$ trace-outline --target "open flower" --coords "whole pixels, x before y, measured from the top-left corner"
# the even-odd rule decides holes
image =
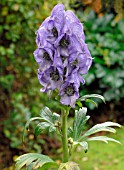
[[[49,48],[38,48],[38,49],[34,51],[34,55],[36,62],[39,64],[40,68],[40,72],[42,70],[43,72],[46,68],[47,69],[51,66],[53,59],[53,51]]]
[[[79,73],[83,75],[86,74],[87,74],[88,71],[92,63],[92,58],[89,52],[88,50],[88,52],[85,50],[81,51],[83,52],[77,52],[79,51],[72,53],[69,57],[69,65],[68,67],[72,68],[69,70],[74,70],[74,69],[78,70]]]
[[[55,40],[61,35],[61,33],[64,23],[64,15],[65,17],[64,5],[62,4],[58,4],[60,5],[56,5],[53,9],[51,13],[51,16],[47,18],[46,19],[41,25],[39,29],[37,30],[36,35],[37,33],[37,37],[36,39],[37,45],[42,44],[40,43],[44,41],[43,38],[47,41],[53,44],[54,44]]]
[[[62,72],[61,68],[57,67],[59,68],[52,66],[50,67],[48,67],[50,68],[44,71],[44,72],[39,69],[38,72],[38,78],[40,83],[43,87],[41,90],[41,92],[48,92],[49,90],[60,89],[61,84],[63,79],[62,78]]]
[[[64,105],[70,105],[71,107],[75,107],[75,103],[76,101],[79,97],[79,85],[75,83],[76,84],[72,83],[66,82],[61,86],[60,95],[61,97],[60,102]]]

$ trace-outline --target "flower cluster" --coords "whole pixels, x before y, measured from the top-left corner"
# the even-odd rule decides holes
[[[74,107],[76,101],[79,97],[79,90],[80,82],[84,84],[85,82],[81,75],[87,74],[92,62],[92,58],[89,51],[87,46],[85,43],[85,38],[82,25],[78,19],[71,10],[64,11],[64,4],[57,4],[53,9],[50,17],[46,18],[36,33],[37,34],[36,41],[38,48],[35,50],[34,55],[36,61],[39,65],[38,73],[38,77],[39,81],[42,86],[41,92],[46,92],[51,91],[57,89],[59,90],[59,94],[61,97],[60,102],[64,105],[69,105]]]

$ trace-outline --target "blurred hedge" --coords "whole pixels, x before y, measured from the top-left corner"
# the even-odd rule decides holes
[[[80,13],[79,12],[79,17],[83,19],[85,29],[86,33],[86,40],[89,48],[91,52],[93,58],[94,58],[92,67],[91,68],[86,76],[86,84],[87,86],[83,88],[81,94],[88,93],[97,93],[101,94],[105,97],[106,101],[114,101],[112,102],[120,101],[124,96],[124,28],[124,19],[120,20],[117,24],[114,20],[114,15],[112,14],[106,14],[103,16],[99,17],[98,18],[92,10],[88,15]]]

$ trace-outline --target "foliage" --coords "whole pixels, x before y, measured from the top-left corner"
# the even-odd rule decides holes
[[[123,9],[124,0],[115,0],[114,4],[114,8],[116,12],[120,17],[124,16],[124,7]]]
[[[73,126],[73,131],[70,127],[71,131],[71,136],[75,142],[76,141],[79,139],[79,138],[81,134],[84,127],[84,126],[90,117],[91,116],[86,116],[87,108],[82,108],[84,109],[79,109],[79,111],[76,110],[75,113],[74,123]]]
[[[81,103],[81,101],[85,101],[86,102],[91,103],[95,106],[98,107],[98,104],[92,99],[88,99],[90,98],[94,98],[101,99],[105,104],[105,98],[103,96],[96,94],[92,94],[88,95],[85,95],[79,98],[78,101],[79,102]]]
[[[78,112],[76,109],[73,125],[73,128],[70,127],[68,131],[68,135],[71,140],[72,138],[72,142],[69,144],[72,144],[71,150],[75,145],[80,145],[84,150],[85,154],[88,150],[88,141],[99,140],[97,141],[102,141],[108,143],[108,141],[112,141],[120,144],[120,142],[112,138],[111,138],[104,136],[91,137],[91,135],[92,135],[99,132],[104,131],[115,133],[116,131],[115,129],[110,126],[121,127],[118,123],[111,122],[107,122],[99,124],[98,124],[94,126],[91,129],[87,130],[82,136],[82,132],[87,121],[90,117],[88,116],[86,116],[87,108],[83,107],[84,108],[80,108]]]
[[[67,145],[67,154],[69,149],[70,156],[74,151],[75,150],[75,146],[79,145],[83,148],[85,153],[88,151],[88,142],[91,141],[102,141],[108,143],[108,141],[110,141],[115,142],[120,144],[121,143],[117,140],[104,136],[100,136],[94,137],[90,136],[98,132],[105,131],[115,133],[116,131],[115,129],[110,126],[121,127],[118,123],[108,122],[103,123],[95,125],[91,129],[87,130],[82,136],[82,132],[86,123],[90,117],[86,116],[87,110],[87,108],[83,107],[78,110],[75,110],[75,115],[73,123],[73,127],[70,127],[67,131],[67,123],[65,126],[64,122],[68,123],[67,122],[67,116],[68,112],[66,109],[66,111],[62,113],[62,119],[60,123],[59,120],[60,116],[56,113],[52,113],[48,107],[44,107],[41,112],[40,117],[36,117],[29,119],[29,120],[26,125],[26,129],[28,127],[30,122],[34,120],[39,120],[44,122],[42,122],[37,124],[35,132],[37,136],[38,135],[46,130],[50,133],[54,132],[58,132],[61,135],[62,139],[62,144],[65,139],[65,134],[69,135],[68,136]],[[28,153],[30,154],[25,154],[17,158],[16,169],[19,170],[25,165],[26,167],[31,166],[32,168],[36,168],[41,167],[45,164],[50,161],[49,158],[45,157],[44,155],[38,154]],[[67,169],[65,170],[76,169],[80,169],[78,165],[74,162],[69,162],[64,160],[62,164],[61,163],[59,169],[62,170]],[[63,146],[63,155],[65,156],[64,150],[65,145],[61,145]],[[47,168],[51,168],[51,164],[49,164]],[[59,131],[56,131],[58,127]],[[60,126],[55,126],[55,125],[59,125]],[[99,99],[99,94],[98,97]]]
[[[95,13],[92,11],[89,12],[89,14],[83,13],[81,11],[77,11],[77,14],[80,18],[84,24],[84,28],[86,32],[86,40],[89,48],[94,59],[93,65],[88,74],[85,78],[87,87],[82,87],[81,95],[83,95],[87,93],[90,93],[90,91],[101,94],[105,97],[107,101],[118,101],[122,99],[124,95],[124,80],[123,82],[124,76],[124,61],[123,63],[124,57],[124,45],[123,47],[124,39],[123,41],[124,30],[123,32],[124,21],[123,19],[118,22],[114,21],[114,15],[112,14],[105,14],[104,16],[100,17],[96,17]]]
[[[121,170],[124,165],[124,160],[123,162],[124,156],[123,148],[124,146],[124,127],[122,128],[117,129],[117,131],[116,135],[114,134],[108,134],[108,137],[112,138],[114,137],[115,139],[120,141],[122,145],[119,146],[113,143],[114,142],[109,142],[109,145],[105,145],[107,144],[103,142],[92,141],[92,142],[91,146],[89,142],[89,145],[90,151],[85,154],[85,156],[83,152],[82,151],[82,147],[81,149],[80,144],[77,148],[77,153],[75,152],[76,153],[72,155],[72,161],[75,161],[75,158],[78,164],[80,164],[80,169],[88,170],[95,169],[102,170],[100,169],[107,170],[111,170],[109,169],[117,170]],[[107,134],[103,132],[102,136]]]
[[[42,170],[46,170],[46,168],[48,169],[50,167],[57,166],[57,164],[51,159],[47,156],[41,154],[31,153],[27,153],[29,154],[25,154],[19,157],[18,157],[17,161],[18,161],[16,165],[15,170],[19,170],[26,165],[26,166],[28,170],[35,169],[41,167],[42,167]]]
[[[24,136],[27,128],[29,131],[29,126],[31,122],[31,121],[38,120],[41,122],[39,123],[38,123],[35,129],[35,134],[37,137],[40,133],[44,133],[44,131],[46,131],[50,133],[55,131],[58,129],[56,129],[58,122],[59,124],[60,115],[59,115],[56,113],[52,113],[48,107],[44,107],[41,112],[40,115],[40,117],[34,117],[28,120],[25,126],[23,137],[23,142],[24,140]]]

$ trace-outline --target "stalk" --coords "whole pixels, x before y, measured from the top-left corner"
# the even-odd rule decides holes
[[[68,149],[68,145],[67,130],[67,119],[69,111],[69,109],[65,110],[62,110],[62,143],[63,153],[63,157],[62,162],[64,163],[68,162],[69,156]]]

